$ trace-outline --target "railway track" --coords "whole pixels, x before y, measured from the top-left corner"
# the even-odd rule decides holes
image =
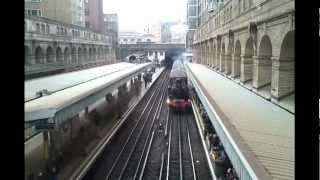
[[[204,151],[201,144],[201,139],[196,126],[193,114],[174,113],[170,111],[166,103],[169,72],[164,71],[159,78],[139,103],[132,111],[98,158],[84,176],[83,179],[90,180],[125,179],[157,179],[161,180],[174,179],[200,179],[198,180],[212,179],[210,173]]]
[[[168,147],[166,173],[165,180],[174,179],[190,179],[194,180],[197,179],[201,180],[206,179],[212,179],[210,174],[208,165],[201,144],[200,137],[195,126],[193,114],[185,114],[177,113],[179,114],[170,113],[169,143]]]
[[[160,105],[164,98],[164,93],[166,89],[168,81],[168,72],[165,71],[160,75],[159,79],[142,100],[129,116],[128,118],[119,130],[118,130],[116,135],[107,146],[102,154],[99,158],[86,174],[83,179],[122,179],[132,179],[136,172],[142,170],[144,159],[144,153],[149,139],[151,138],[152,132],[151,132],[156,115]]]

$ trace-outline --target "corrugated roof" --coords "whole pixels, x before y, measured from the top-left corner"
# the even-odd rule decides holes
[[[274,179],[294,179],[294,115],[288,112],[276,105],[260,97],[235,83],[202,65],[192,63],[188,63],[188,65],[197,80],[213,100],[227,118],[228,121],[232,126],[243,141],[247,146],[250,151],[254,153],[255,160],[260,163],[271,176]],[[241,151],[246,151],[245,149],[241,149]]]

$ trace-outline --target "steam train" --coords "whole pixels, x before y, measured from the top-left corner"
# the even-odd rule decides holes
[[[188,82],[187,75],[181,60],[177,60],[173,62],[172,68],[169,77],[168,96],[167,103],[169,107],[175,111],[182,111],[186,112],[191,110],[191,102],[189,97]]]

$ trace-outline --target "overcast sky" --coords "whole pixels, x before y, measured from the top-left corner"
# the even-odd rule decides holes
[[[187,0],[103,0],[103,9],[104,13],[117,13],[119,18],[119,31],[134,31],[143,32],[143,28],[147,27],[149,25],[158,24],[156,23],[167,21],[181,21],[185,22],[186,18],[186,4]]]

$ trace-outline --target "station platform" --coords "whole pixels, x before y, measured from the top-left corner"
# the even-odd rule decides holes
[[[25,122],[46,119],[51,121],[47,123],[60,124],[67,119],[72,117],[85,108],[99,99],[103,98],[106,94],[111,92],[131,79],[151,67],[151,63],[138,64],[124,63],[117,63],[119,64],[108,65],[91,69],[63,74],[26,81],[25,84]],[[37,97],[36,92],[41,90],[46,89],[49,93],[40,97]]]
[[[223,76],[211,70],[204,65],[192,63],[185,64],[189,78],[194,86],[197,93],[204,106],[217,133],[236,171],[241,179],[294,179],[294,123],[294,115],[261,97]]]

